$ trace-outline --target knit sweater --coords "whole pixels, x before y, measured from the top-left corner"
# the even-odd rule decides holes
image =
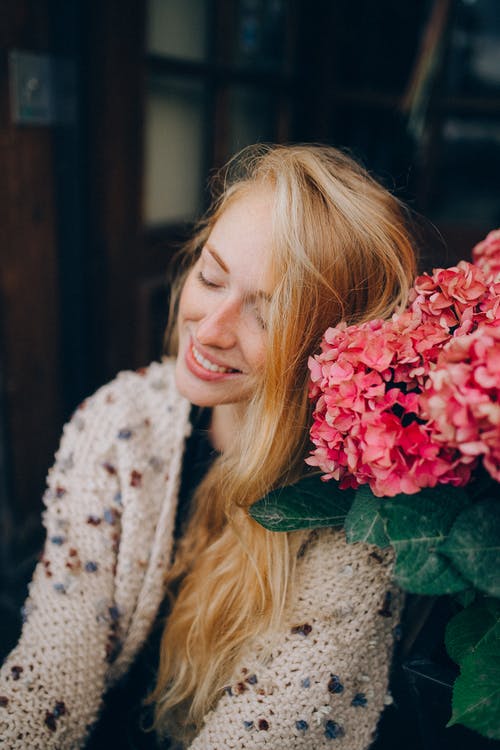
[[[124,372],[81,405],[65,428],[44,498],[47,536],[43,555],[36,568],[23,611],[24,623],[19,643],[6,660],[0,672],[0,744],[11,750],[72,750],[83,747],[104,703],[106,690],[127,671],[147,637],[165,593],[163,580],[171,557],[178,488],[185,440],[190,431],[189,404],[175,389],[172,361],[166,360],[135,372]],[[366,544],[346,544],[343,531],[328,529],[305,534],[298,553],[295,584],[284,615],[282,627],[267,656],[265,639],[249,645],[226,688],[189,750],[326,748],[332,746],[352,750],[362,750],[370,745],[386,696],[390,658],[401,607],[401,595],[391,583],[392,553]]]

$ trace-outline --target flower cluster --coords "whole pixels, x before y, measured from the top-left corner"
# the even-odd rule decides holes
[[[491,231],[483,241],[477,244],[473,250],[473,262],[480,267],[489,281],[500,281],[500,230]]]
[[[484,465],[493,478],[500,482],[500,320],[497,325],[481,324],[474,333],[453,338],[439,356],[435,369],[429,373],[428,387],[423,395],[425,407],[436,428],[436,440],[472,459],[482,455]]]
[[[343,324],[327,330],[322,341],[320,354],[310,359],[311,382],[310,395],[316,402],[311,437],[316,447],[306,462],[325,471],[325,479],[336,478],[345,488],[368,484],[377,496],[393,496],[399,493],[412,494],[437,484],[463,485],[468,482],[480,456],[491,475],[500,479],[500,273],[500,231],[492,233],[474,249],[474,264],[463,261],[456,266],[420,276],[414,284],[408,308],[388,321],[376,320],[350,326]]]

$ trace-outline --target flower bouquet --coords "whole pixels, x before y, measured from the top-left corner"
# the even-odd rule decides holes
[[[325,330],[320,353],[310,359],[310,396],[315,402],[311,437],[315,447],[306,462],[322,472],[271,493],[251,507],[251,515],[267,529],[286,531],[324,526],[344,526],[347,542],[365,541],[382,547],[393,546],[395,554],[394,576],[398,585],[408,593],[454,596],[457,612],[447,624],[445,642],[448,654],[461,668],[453,687],[451,724],[460,723],[488,737],[500,739],[500,573],[500,229],[473,248],[473,263],[462,261],[456,266],[420,276],[414,284],[407,309],[388,320],[373,320],[357,325],[341,325]]]

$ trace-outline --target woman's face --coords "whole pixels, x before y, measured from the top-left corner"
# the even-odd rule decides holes
[[[244,402],[252,395],[257,380],[263,369],[267,347],[266,313],[273,287],[269,263],[271,252],[273,191],[270,187],[256,186],[230,202],[214,226],[197,262],[189,273],[181,293],[178,318],[179,349],[176,366],[176,381],[179,392],[195,404],[208,407]]]

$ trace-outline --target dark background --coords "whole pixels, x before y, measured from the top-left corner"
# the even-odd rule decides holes
[[[39,519],[44,481],[63,424],[79,401],[122,369],[139,367],[160,356],[168,299],[167,271],[172,253],[208,201],[207,177],[239,148],[256,141],[318,141],[348,148],[389,188],[427,218],[419,235],[424,269],[469,256],[472,245],[500,223],[500,2],[489,0],[100,0],[0,0],[0,644],[4,652],[18,636],[20,604],[42,540]],[[29,105],[21,123],[13,112],[13,52],[32,53],[49,62],[51,72],[45,79],[32,74],[21,81],[33,110],[48,89],[54,98],[46,123],[30,121]],[[413,727],[407,727],[394,746],[432,748]]]

